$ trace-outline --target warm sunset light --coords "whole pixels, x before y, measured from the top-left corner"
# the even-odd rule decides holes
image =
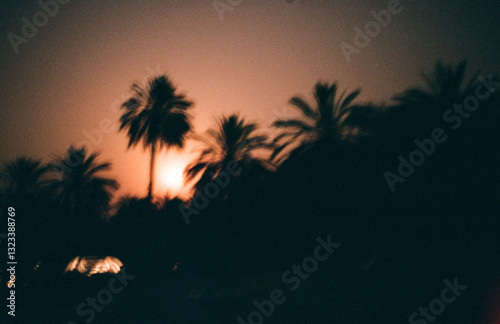
[[[174,168],[170,169],[167,168],[167,169],[161,176],[162,179],[169,188],[174,189],[180,189],[182,186],[184,182],[183,173],[182,169],[178,168]]]
[[[156,163],[155,180],[155,196],[159,198],[166,196],[173,197],[181,197],[185,198],[189,196],[189,188],[185,183],[185,179],[183,173],[184,170],[189,161],[190,156],[186,156],[186,153],[182,154],[183,152],[173,150],[166,152],[162,152],[159,157]]]
[[[136,1],[5,0],[0,2],[0,103],[0,242],[1,248],[0,279],[4,301],[3,312],[19,323],[343,323],[477,323],[500,324],[499,272],[500,266],[500,40],[500,0],[278,0]]]

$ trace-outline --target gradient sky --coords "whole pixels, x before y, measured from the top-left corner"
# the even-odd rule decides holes
[[[242,0],[241,4],[224,14],[224,21],[220,20],[211,0],[197,1],[180,0],[164,1],[69,1],[25,44],[20,45],[16,54],[7,36],[11,32],[21,36],[22,16],[33,22],[33,15],[41,9],[37,1],[1,0],[0,70],[2,79],[0,91],[0,161],[4,162],[23,155],[33,156],[47,162],[56,154],[62,155],[70,144],[77,144],[87,139],[84,133],[99,129],[103,121],[112,120],[112,132],[104,135],[93,148],[102,152],[102,159],[113,161],[112,175],[121,183],[120,194],[146,195],[149,155],[139,146],[128,151],[126,133],[118,133],[119,104],[125,99],[132,81],[143,83],[149,76],[166,72],[182,92],[195,102],[193,114],[196,131],[202,131],[211,126],[215,117],[236,112],[251,121],[259,122],[267,133],[272,120],[292,114],[286,102],[294,95],[300,94],[309,97],[313,86],[318,80],[338,82],[341,89],[362,88],[361,101],[383,102],[419,81],[418,73],[424,69],[430,69],[439,57],[450,63],[469,58],[470,72],[482,67],[485,75],[499,72],[500,34],[500,1],[402,0],[403,12],[392,16],[392,21],[359,53],[348,64],[340,49],[341,42],[353,43],[355,26],[362,28],[371,20],[370,11],[385,9],[389,1],[333,0],[297,0],[292,3],[282,0]],[[175,152],[158,159],[158,168],[183,167],[191,156],[185,152]]]

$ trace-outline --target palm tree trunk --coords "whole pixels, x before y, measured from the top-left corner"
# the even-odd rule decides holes
[[[153,185],[154,171],[154,167],[156,148],[156,143],[153,143],[151,147],[151,151],[150,170],[150,175],[148,191],[148,198],[151,202],[153,195]]]

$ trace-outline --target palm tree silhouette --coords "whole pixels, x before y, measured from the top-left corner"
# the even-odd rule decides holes
[[[109,207],[113,192],[120,187],[115,179],[100,176],[101,172],[110,170],[112,164],[108,162],[101,163],[97,161],[98,153],[88,154],[84,148],[75,149],[72,145],[63,157],[56,157],[56,162],[63,165],[72,166],[74,163],[73,159],[77,156],[81,158],[81,162],[75,166],[66,168],[59,176],[61,178],[52,180],[50,184],[51,191],[54,195],[56,201],[61,209],[75,220],[82,220],[86,216],[96,217],[94,216],[104,217]]]
[[[5,164],[0,172],[0,193],[6,200],[22,200],[26,198],[35,198],[40,193],[42,188],[47,184],[44,178],[49,170],[48,166],[42,164],[41,160],[37,160],[27,157],[21,157]]]
[[[393,99],[400,104],[415,111],[419,115],[426,117],[440,117],[443,112],[455,103],[461,102],[467,95],[471,94],[477,85],[477,78],[480,72],[478,70],[465,84],[465,75],[467,64],[466,59],[460,62],[455,66],[451,65],[446,65],[439,59],[435,65],[433,71],[430,73],[421,72],[421,77],[424,82],[424,87],[412,87],[406,90],[401,94],[396,95]]]
[[[267,142],[268,138],[266,135],[256,135],[257,125],[254,123],[248,123],[235,114],[228,117],[224,116],[219,121],[216,129],[210,129],[206,132],[208,136],[200,138],[203,145],[199,156],[183,170],[188,182],[192,180],[202,173],[201,179],[197,182],[196,187],[199,188],[208,182],[216,179],[222,170],[225,170],[230,162],[235,162],[244,169],[254,168],[261,169],[268,169],[273,167],[265,158],[257,158],[252,154],[258,149],[270,149],[272,145]]]
[[[127,129],[127,134],[129,138],[128,147],[134,146],[142,141],[144,148],[150,147],[151,151],[150,170],[148,192],[148,197],[151,201],[153,194],[154,165],[157,146],[161,149],[163,145],[181,148],[184,146],[186,136],[191,127],[187,110],[193,103],[187,100],[184,95],[176,93],[176,89],[170,80],[166,75],[151,78],[147,86],[144,88],[134,83],[131,88],[132,94],[130,98],[122,104],[122,108],[126,109],[120,119],[120,130]]]
[[[315,101],[315,106],[314,108],[301,97],[295,96],[290,100],[290,104],[302,113],[302,119],[280,119],[274,122],[272,126],[285,130],[272,141],[276,146],[272,156],[273,159],[278,156],[281,152],[299,139],[302,144],[310,143],[318,141],[331,142],[342,138],[342,129],[343,123],[351,109],[350,105],[359,94],[360,90],[356,90],[345,96],[346,90],[337,98],[338,87],[336,83],[331,84],[318,82],[314,87],[313,94]],[[284,154],[276,162],[282,161],[289,154]],[[304,149],[303,145],[296,149]]]

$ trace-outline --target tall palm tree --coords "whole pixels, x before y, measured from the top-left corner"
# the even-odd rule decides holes
[[[3,168],[0,171],[0,194],[6,199],[16,199],[32,198],[36,197],[44,186],[45,182],[44,178],[49,168],[40,161],[27,157],[21,157],[4,164]]]
[[[221,171],[226,170],[228,164],[234,161],[242,168],[262,168],[267,169],[273,167],[264,158],[258,158],[253,155],[257,149],[268,149],[272,146],[267,142],[268,138],[266,135],[256,135],[257,125],[254,123],[248,123],[237,115],[233,114],[228,117],[224,116],[219,121],[216,129],[210,129],[206,132],[207,136],[202,138],[203,147],[198,158],[188,165],[184,171],[188,181],[193,180],[197,175],[202,174],[201,178],[196,185],[198,188],[203,185],[208,181],[212,181],[218,177]]]
[[[142,87],[136,84],[132,85],[131,90],[132,94],[130,98],[122,104],[122,109],[125,110],[120,119],[120,130],[127,129],[127,134],[129,138],[128,147],[134,146],[142,141],[144,148],[149,147],[151,151],[150,170],[148,192],[148,198],[152,200],[153,190],[154,166],[156,150],[164,145],[182,148],[185,142],[186,136],[191,127],[187,110],[192,106],[192,102],[187,100],[184,95],[178,94],[170,79],[165,75],[151,78],[146,87]]]
[[[59,174],[59,179],[53,179],[50,184],[51,190],[54,194],[60,208],[76,220],[83,220],[84,216],[96,217],[94,216],[104,217],[107,210],[108,210],[113,193],[119,188],[117,181],[100,175],[103,171],[108,171],[111,167],[111,163],[107,162],[97,162],[98,154],[96,153],[89,154],[84,148],[75,149],[72,145],[64,156],[55,158],[58,164],[68,166],[63,172]],[[74,158],[78,158],[81,161],[75,165]]]
[[[284,129],[282,133],[275,138],[273,142],[277,145],[272,157],[273,158],[279,155],[283,149],[294,143],[299,138],[303,144],[318,141],[332,142],[342,138],[342,129],[343,123],[351,109],[351,104],[360,93],[359,89],[352,92],[347,95],[345,90],[337,99],[338,86],[335,82],[331,84],[318,82],[314,87],[313,94],[315,101],[314,108],[301,97],[295,96],[290,100],[290,104],[302,113],[302,118],[298,119],[280,119],[274,122],[272,126]],[[284,156],[277,160],[282,160]]]

